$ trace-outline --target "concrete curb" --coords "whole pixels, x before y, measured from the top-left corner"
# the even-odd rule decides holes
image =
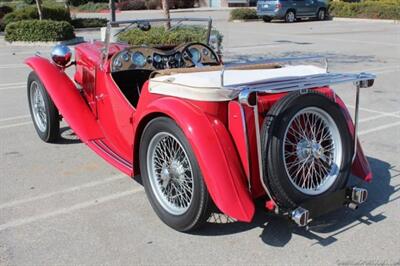
[[[263,20],[261,19],[244,19],[246,20],[234,19],[236,20],[232,20],[228,22],[238,23],[253,22],[257,22]]]
[[[357,22],[375,22],[387,23],[400,24],[400,20],[382,19],[371,19],[355,18],[351,18],[337,17],[333,17],[332,20],[335,21],[340,21]]]
[[[82,37],[76,37],[76,38],[69,40],[65,41],[51,42],[25,42],[21,41],[11,42],[6,42],[5,41],[6,45],[13,46],[54,46],[59,44],[66,45],[75,45],[84,42],[84,38]]]

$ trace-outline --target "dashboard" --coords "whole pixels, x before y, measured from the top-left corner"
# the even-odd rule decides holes
[[[207,65],[220,65],[220,60],[217,54],[208,45],[201,43],[186,43],[176,47],[167,49],[147,46],[131,47],[117,53],[111,58],[111,72],[117,72],[135,69],[142,70],[158,70],[174,68],[184,68]]]

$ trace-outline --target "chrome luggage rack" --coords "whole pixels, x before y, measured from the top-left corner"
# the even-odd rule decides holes
[[[358,125],[359,101],[360,88],[366,88],[372,86],[376,77],[374,74],[361,72],[362,73],[328,73],[328,60],[323,57],[298,57],[296,58],[282,58],[267,60],[260,63],[288,63],[298,61],[313,61],[317,60],[325,63],[325,67],[326,73],[297,77],[285,77],[262,80],[252,83],[248,83],[229,85],[224,85],[224,73],[230,69],[237,69],[241,66],[246,66],[250,63],[234,64],[230,64],[224,65],[221,74],[221,87],[227,89],[239,91],[238,98],[239,103],[253,108],[255,124],[259,172],[261,182],[268,196],[275,206],[275,211],[279,213],[279,207],[268,188],[264,182],[264,176],[262,164],[261,143],[259,117],[258,102],[257,98],[259,93],[273,94],[280,93],[298,91],[304,91],[308,89],[312,89],[329,86],[329,85],[352,82],[356,89],[355,111],[354,118],[354,151],[352,161],[356,158],[358,137],[357,138]]]

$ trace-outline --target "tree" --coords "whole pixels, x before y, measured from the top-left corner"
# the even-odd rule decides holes
[[[162,0],[162,6],[164,14],[164,15],[167,20],[165,23],[165,27],[167,30],[171,28],[171,24],[169,18],[170,20],[170,15],[169,4],[168,0]]]
[[[36,5],[38,10],[39,20],[42,20],[43,17],[42,12],[42,0],[36,0]]]

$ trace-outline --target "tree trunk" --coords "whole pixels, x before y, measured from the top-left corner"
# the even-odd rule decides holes
[[[167,30],[171,28],[171,24],[169,20],[170,19],[170,15],[169,6],[168,0],[162,0],[162,6],[165,18],[168,19],[165,23],[165,29]]]
[[[65,8],[66,9],[68,13],[70,13],[69,0],[64,0],[64,4]]]
[[[38,9],[39,20],[42,20],[43,19],[42,10],[42,1],[40,0],[36,0],[37,9]]]

